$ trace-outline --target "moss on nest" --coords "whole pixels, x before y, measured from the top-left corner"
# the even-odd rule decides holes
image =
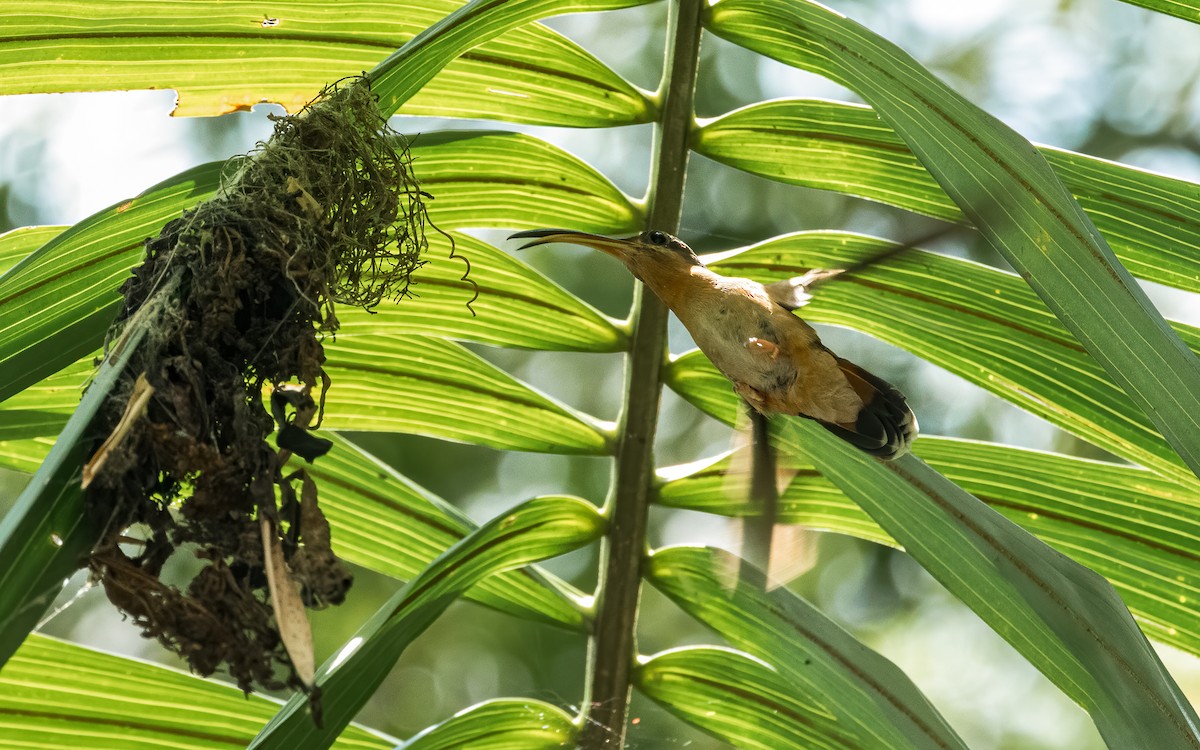
[[[242,689],[304,687],[282,644],[269,599],[259,518],[269,518],[281,539],[285,558],[308,606],[341,602],[352,578],[329,548],[329,529],[316,502],[298,502],[296,487],[307,479],[303,469],[284,468],[293,453],[313,461],[331,445],[309,432],[311,418],[319,425],[327,379],[321,338],[336,331],[335,302],[371,308],[386,298],[403,298],[425,247],[426,214],[404,142],[380,116],[365,79],[352,79],[331,87],[299,114],[275,118],[274,136],[251,154],[229,162],[219,194],[167,224],[158,237],[146,241],[146,259],[122,288],[125,303],[110,333],[110,342],[130,323],[149,326],[147,337],[100,415],[96,440],[112,435],[128,410],[140,373],[153,390],[122,439],[100,449],[105,458],[87,492],[90,516],[104,530],[89,565],[111,600],[151,636],[184,657],[197,673],[208,674],[224,664]],[[161,579],[166,561],[184,545],[202,562],[199,572],[182,588]],[[272,394],[269,410],[262,395],[268,386]],[[266,439],[277,430],[278,448]]]

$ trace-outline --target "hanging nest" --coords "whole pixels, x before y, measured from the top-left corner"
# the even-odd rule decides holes
[[[104,530],[88,564],[110,599],[150,636],[186,659],[197,674],[208,675],[224,664],[241,689],[311,688],[311,665],[288,651],[283,599],[301,599],[309,608],[341,603],[353,578],[330,549],[329,527],[317,503],[316,485],[304,470],[285,467],[292,454],[312,462],[332,446],[308,431],[319,424],[328,383],[322,339],[337,330],[335,302],[372,308],[386,298],[403,299],[425,246],[426,213],[404,141],[381,117],[364,78],[331,87],[299,114],[274,118],[274,135],[253,153],[228,163],[218,195],[167,224],[158,237],[146,241],[146,259],[122,288],[125,303],[109,335],[110,344],[130,324],[146,326],[147,334],[99,416],[98,439],[108,438],[85,469],[89,515]],[[165,563],[182,546],[201,561],[199,572],[182,589],[161,580]],[[270,581],[273,566],[290,580]]]

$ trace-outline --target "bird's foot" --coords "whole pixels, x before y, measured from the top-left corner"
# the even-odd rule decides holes
[[[745,383],[733,381],[733,386],[736,393],[741,397],[753,408],[760,413],[766,414],[766,397],[762,392]]]
[[[776,344],[768,340],[752,337],[745,342],[744,346],[749,350],[756,353],[764,354],[769,357],[772,361],[776,359],[780,352],[780,347]]]

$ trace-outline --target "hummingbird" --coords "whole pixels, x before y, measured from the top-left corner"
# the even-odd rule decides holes
[[[807,288],[840,272],[815,270],[803,276],[767,285],[745,278],[723,276],[706,267],[688,245],[666,232],[652,230],[624,239],[564,229],[541,229],[515,233],[508,238],[530,240],[521,249],[548,243],[566,243],[587,246],[615,257],[678,317],[698,346],[752,408],[763,415],[782,414],[810,418],[853,445],[886,461],[906,454],[918,432],[917,421],[903,394],[891,384],[833,353],[822,344],[814,328],[792,312],[810,299]]]

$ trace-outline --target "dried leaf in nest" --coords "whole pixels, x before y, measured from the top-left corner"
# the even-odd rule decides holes
[[[312,688],[315,668],[311,630],[297,584],[293,579],[284,558],[283,547],[277,530],[269,518],[263,516],[260,521],[263,543],[264,568],[279,633],[297,674],[306,687]]]
[[[136,380],[126,408],[114,430],[104,441],[82,469],[81,489],[87,489],[110,455],[118,448],[132,426],[144,413],[150,397],[154,391],[142,372]]]
[[[146,241],[146,259],[122,288],[125,303],[110,334],[110,342],[128,325],[148,326],[147,336],[98,418],[96,445],[109,438],[89,465],[88,512],[104,531],[89,564],[111,599],[151,636],[189,660],[194,671],[207,675],[223,664],[242,688],[312,688],[311,650],[297,633],[299,600],[310,606],[341,602],[353,579],[330,549],[329,527],[317,504],[316,484],[303,472],[283,473],[293,452],[311,462],[329,450],[330,442],[311,434],[310,422],[322,414],[312,395],[330,388],[321,337],[336,330],[335,302],[372,308],[386,298],[402,299],[425,246],[425,208],[402,140],[379,115],[364,78],[330,88],[301,114],[275,118],[275,135],[250,155],[229,162],[219,194],[167,224],[158,237]],[[165,561],[184,546],[206,563],[183,589],[160,580]],[[135,555],[124,552],[132,526],[145,540]],[[270,410],[263,403],[264,386],[272,390]],[[291,483],[298,478],[303,482],[299,502]],[[278,449],[267,441],[278,428]]]

